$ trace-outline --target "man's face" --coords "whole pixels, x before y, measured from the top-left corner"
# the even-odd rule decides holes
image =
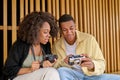
[[[75,32],[76,28],[73,20],[69,20],[71,21],[68,21],[60,23],[61,28],[62,32],[63,35],[68,44],[72,45],[72,43],[73,45],[76,39],[76,33]]]

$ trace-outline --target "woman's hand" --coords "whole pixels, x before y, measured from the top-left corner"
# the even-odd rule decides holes
[[[53,63],[52,63],[48,60],[43,61],[43,68],[50,67],[51,67],[55,64],[57,60],[55,58],[55,62]]]
[[[31,67],[32,72],[33,71],[38,70],[40,66],[40,62],[38,61],[33,61]]]

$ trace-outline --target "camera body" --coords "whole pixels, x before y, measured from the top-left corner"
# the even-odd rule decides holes
[[[44,56],[43,60],[48,60],[52,63],[54,63],[55,59],[59,58],[58,57],[57,55],[49,54],[48,54]]]
[[[85,56],[79,55],[73,55],[69,57],[68,60],[68,64],[71,65],[77,64],[81,64],[81,59],[84,58],[85,58]]]

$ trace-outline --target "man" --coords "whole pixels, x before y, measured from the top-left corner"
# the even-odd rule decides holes
[[[53,66],[57,67],[60,75],[61,80],[115,80],[117,77],[117,80],[120,80],[120,76],[114,75],[103,74],[105,70],[105,60],[102,53],[100,48],[96,40],[92,35],[78,31],[76,29],[74,20],[71,15],[65,14],[64,15],[60,17],[59,21],[59,25],[61,33],[62,33],[62,37],[54,43],[53,48],[53,53],[57,55],[58,55],[58,59],[55,65]],[[69,64],[71,59],[72,55],[79,55],[83,57],[78,59],[80,63],[77,62],[72,64],[73,65]],[[74,60],[73,62],[75,62]]]

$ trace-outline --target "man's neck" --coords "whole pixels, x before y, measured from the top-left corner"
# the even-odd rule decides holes
[[[70,45],[73,45],[76,41],[76,36],[75,39],[73,41],[69,41],[69,43],[66,39],[65,41]]]

